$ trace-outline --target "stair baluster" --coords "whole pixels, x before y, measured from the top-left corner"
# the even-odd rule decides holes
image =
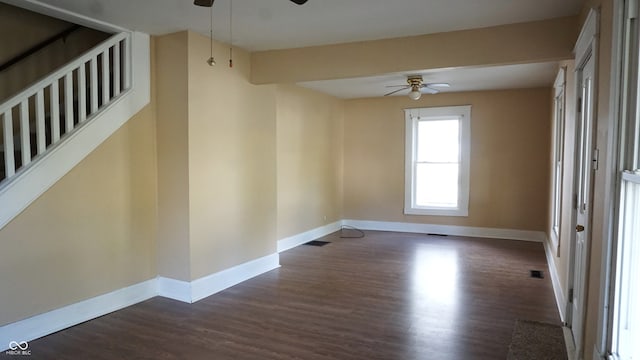
[[[53,146],[64,140],[67,135],[90,119],[95,114],[129,89],[131,72],[129,63],[130,45],[129,34],[121,33],[112,37],[67,65],[0,105],[0,115],[3,134],[0,146],[0,169],[0,190],[8,180],[18,176],[21,170],[44,154]]]

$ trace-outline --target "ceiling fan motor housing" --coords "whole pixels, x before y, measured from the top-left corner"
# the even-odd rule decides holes
[[[194,0],[194,5],[199,6],[207,7],[211,7],[213,4],[215,0]]]
[[[418,75],[414,76],[410,76],[407,78],[407,82],[410,86],[415,87],[413,86],[418,86],[422,85],[423,80],[422,76]]]

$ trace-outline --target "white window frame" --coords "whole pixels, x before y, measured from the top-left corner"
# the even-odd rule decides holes
[[[612,156],[610,180],[612,193],[617,193],[616,197],[606,202],[611,204],[611,215],[605,219],[606,236],[603,247],[603,262],[601,278],[606,280],[601,284],[598,331],[593,357],[603,357],[609,360],[626,360],[640,353],[637,340],[640,328],[635,320],[638,315],[637,303],[639,296],[637,273],[639,268],[637,235],[638,223],[637,215],[628,211],[637,211],[637,203],[633,195],[637,195],[637,187],[640,183],[640,80],[638,76],[640,65],[640,48],[637,44],[640,36],[640,16],[638,0],[614,0],[614,39],[612,61],[612,97],[611,116],[614,128],[611,132],[610,140],[618,151]],[[635,286],[633,296],[631,280]]]
[[[408,215],[462,216],[468,216],[470,179],[470,133],[471,105],[458,106],[405,109],[406,138],[405,143],[405,204],[404,213]],[[415,202],[416,186],[415,182],[416,176],[417,129],[418,121],[446,119],[457,118],[459,122],[460,136],[460,152],[458,192],[458,206],[454,208],[450,207],[433,207],[417,206]]]
[[[558,73],[554,85],[555,92],[554,97],[553,136],[553,151],[552,183],[551,216],[551,227],[550,231],[553,248],[556,250],[556,256],[559,256],[560,250],[560,241],[562,206],[563,168],[564,152],[565,114],[565,107],[566,67],[561,67]]]

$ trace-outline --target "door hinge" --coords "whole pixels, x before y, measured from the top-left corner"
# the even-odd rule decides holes
[[[574,289],[572,288],[570,289],[569,290],[568,297],[569,299],[569,303],[573,303],[573,301]]]
[[[592,165],[593,170],[598,170],[599,166],[599,148],[598,150],[597,148],[593,150]]]

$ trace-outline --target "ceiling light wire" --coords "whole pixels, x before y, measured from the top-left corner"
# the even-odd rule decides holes
[[[216,64],[215,60],[213,56],[213,41],[214,43],[213,36],[213,6],[211,6],[210,9],[210,57],[207,61],[207,62],[210,66],[214,66]]]
[[[229,42],[230,46],[229,51],[229,67],[233,69],[233,15],[233,0],[230,0],[229,17]]]

